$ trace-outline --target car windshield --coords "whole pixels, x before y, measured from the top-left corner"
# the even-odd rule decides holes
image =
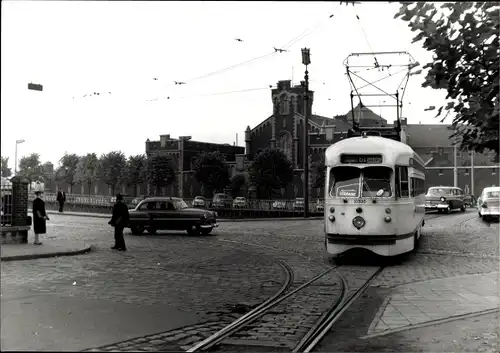
[[[450,191],[453,189],[447,188],[430,188],[428,191],[428,195],[433,196],[451,195],[452,192]]]
[[[188,205],[182,200],[177,200],[173,201],[174,205],[177,210],[181,209],[188,208]]]
[[[197,197],[196,195],[195,200],[204,200],[204,197],[198,196]]]
[[[362,173],[363,175],[363,186],[362,197],[388,197],[392,196],[391,185],[390,181],[392,170],[387,167],[368,167],[363,169]],[[380,192],[381,189],[384,192]]]
[[[352,167],[333,167],[330,172],[330,180],[329,195],[332,197],[359,197],[359,183],[361,172],[360,168]]]
[[[500,191],[489,191],[491,192],[487,192],[485,196],[487,198],[500,198]]]
[[[242,197],[237,197],[236,200],[239,201],[244,201],[244,198]]]

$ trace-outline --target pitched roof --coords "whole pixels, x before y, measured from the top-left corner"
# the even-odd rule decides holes
[[[357,116],[361,111],[361,119],[360,123],[361,125],[368,124],[372,125],[374,121],[380,123],[380,125],[385,125],[387,124],[387,120],[378,115],[368,108],[363,106],[362,108],[359,103],[355,108],[350,110],[346,115],[348,117],[352,117],[352,113],[354,109],[354,115]]]
[[[433,147],[437,145],[444,146],[453,146],[453,140],[449,137],[453,132],[451,125],[443,124],[408,124],[406,128],[407,134],[409,136],[408,143],[413,147]]]

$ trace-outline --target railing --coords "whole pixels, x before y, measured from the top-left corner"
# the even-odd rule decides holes
[[[183,198],[189,207],[197,207],[216,211],[220,217],[236,218],[257,217],[299,217],[303,215],[304,209],[304,203],[298,203],[294,200],[264,200],[246,199],[244,204],[233,204],[233,200],[228,200],[213,204],[212,200],[205,200],[204,205],[200,206],[193,205],[194,199]],[[114,198],[111,196],[66,194],[66,201],[64,205],[64,211],[100,213],[110,214],[114,203]],[[51,193],[45,193],[43,197],[46,205],[46,209],[53,210],[58,210],[57,194]],[[318,206],[317,199],[311,200],[309,209],[311,216],[323,216],[323,208]],[[132,197],[128,196],[124,198],[124,202],[131,208],[135,207],[144,197]],[[30,202],[34,199],[35,195],[30,195]],[[323,201],[318,204],[323,206]]]

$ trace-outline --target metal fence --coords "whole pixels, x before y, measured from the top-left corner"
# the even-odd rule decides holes
[[[242,203],[233,203],[234,200],[227,200],[220,204],[215,204],[209,199],[205,199],[204,204],[196,205],[191,198],[184,198],[184,200],[189,207],[198,207],[216,211],[221,215],[232,217],[257,216],[299,216],[303,214],[304,210],[304,203],[297,202],[296,200],[277,200],[247,199]],[[66,194],[66,201],[64,207],[64,211],[104,213],[110,213],[116,198],[111,196],[94,195]],[[47,209],[57,210],[59,207],[56,193],[45,193],[43,196]],[[323,200],[319,199],[310,200],[309,209],[312,214],[323,214]],[[135,197],[125,196],[123,201],[131,208],[135,207],[144,197]],[[30,202],[34,200],[35,196],[32,192],[29,197]]]
[[[1,178],[1,211],[0,224],[3,226],[8,226],[12,225],[13,203],[12,187],[12,183],[6,178]]]

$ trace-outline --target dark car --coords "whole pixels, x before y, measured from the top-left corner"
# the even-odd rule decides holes
[[[463,212],[465,212],[466,208],[464,201],[464,193],[459,187],[441,186],[436,187],[430,187],[425,197],[425,210],[438,210],[438,212],[442,212],[449,213],[455,209],[459,209]]]
[[[171,197],[154,197],[147,198],[139,203],[135,209],[129,211],[130,217],[128,226],[134,235],[141,235],[146,229],[150,234],[154,234],[159,230],[185,230],[191,235],[199,234],[208,235],[218,224],[216,220],[217,213],[209,210],[198,208],[190,208],[181,198]]]

